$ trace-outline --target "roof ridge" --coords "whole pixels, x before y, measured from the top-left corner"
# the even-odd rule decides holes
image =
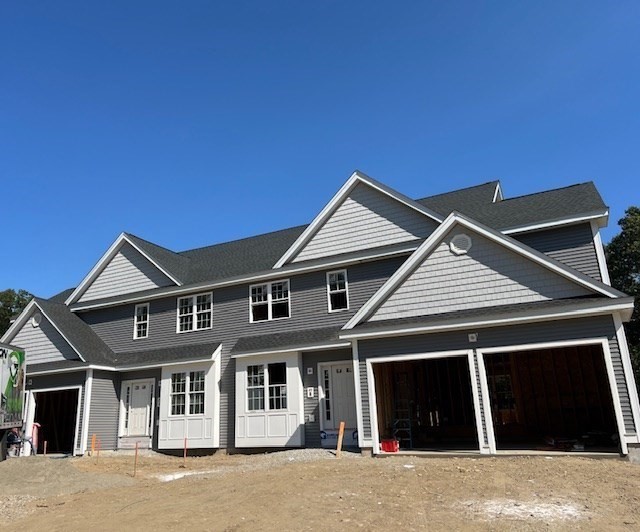
[[[489,185],[500,184],[500,180],[491,180],[493,181],[488,181],[484,183],[479,184],[461,188],[424,197],[417,199],[418,202],[430,199],[448,195],[458,192],[469,190],[482,187]]]
[[[124,234],[128,237],[132,237],[145,243],[160,248],[164,250],[172,253],[179,256],[179,252],[174,251],[171,249],[151,241],[134,234],[125,231]]]
[[[562,187],[535,192],[507,198],[503,198],[503,199],[500,203],[508,202],[512,200],[526,198],[538,195],[541,195],[549,193],[576,187],[587,185],[594,185],[594,181],[585,181],[587,182],[576,183]]]
[[[223,245],[236,243],[252,239],[289,231],[296,229],[302,228],[308,226],[308,223],[299,225],[259,234],[245,237],[238,239],[230,240],[226,241],[194,248],[183,250],[175,253],[181,256],[185,253],[191,252]]]

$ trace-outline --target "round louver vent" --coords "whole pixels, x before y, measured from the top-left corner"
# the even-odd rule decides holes
[[[42,319],[42,315],[39,313],[37,313],[32,316],[31,321],[32,326],[35,328],[39,327],[40,324]]]
[[[464,234],[457,234],[451,239],[450,244],[450,249],[454,254],[459,255],[466,254],[471,248],[472,244],[472,240],[468,235]]]

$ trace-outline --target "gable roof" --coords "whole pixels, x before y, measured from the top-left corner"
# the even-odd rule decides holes
[[[106,252],[65,301],[67,305],[74,303],[85,293],[123,247],[128,244],[131,246],[147,260],[160,272],[175,284],[180,286],[184,283],[167,269],[167,266],[177,268],[183,265],[178,258],[173,257],[177,254],[136,237],[132,238],[127,233],[122,233],[114,242]],[[168,264],[162,262],[167,260]]]
[[[72,313],[66,305],[35,297],[31,301],[5,334],[4,338],[13,338],[24,325],[35,309],[39,310],[77,354],[82,362],[97,364],[110,364],[113,360],[113,353],[109,348],[98,336],[89,325],[76,315]]]
[[[319,213],[299,237],[275,264],[273,268],[279,268],[295,257],[331,217],[354,189],[360,184],[368,186],[425,216],[436,222],[442,222],[442,217],[431,209],[415,201],[366,175],[356,170],[325,207]]]
[[[442,220],[454,211],[459,212],[492,228],[511,233],[514,227],[526,229],[533,225],[551,225],[576,218],[584,219],[608,216],[608,210],[592,182],[585,183],[509,199],[503,199],[499,181],[492,181],[479,185],[432,196],[413,201],[360,172],[355,172],[330,203],[334,208],[340,204],[339,199],[348,194],[350,188],[365,182],[413,208],[425,209]],[[310,225],[304,225],[196,249],[175,252],[131,234],[123,233],[120,238],[124,238],[160,267],[175,280],[178,287],[240,279],[244,276],[266,275],[295,249],[305,242],[307,237],[313,234],[313,224],[318,225],[323,212],[330,214],[329,203]],[[79,296],[78,291],[82,283],[76,289],[54,296],[56,302],[63,297],[67,304],[72,304]],[[108,298],[97,300],[100,304],[112,304],[128,296],[113,296]],[[146,297],[152,294],[163,292],[162,288],[134,293],[136,297]],[[416,247],[422,240],[415,240]]]
[[[453,212],[436,230],[389,279],[374,295],[344,326],[344,330],[351,329],[370,317],[402,284],[422,263],[427,256],[433,251],[443,238],[454,226],[459,225],[474,231],[516,253],[568,279],[585,288],[610,298],[624,298],[626,295],[590,277],[570,268],[519,242],[495,230],[478,223],[457,212]]]

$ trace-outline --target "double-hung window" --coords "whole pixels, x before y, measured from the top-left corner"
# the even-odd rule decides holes
[[[346,270],[340,270],[327,273],[328,310],[331,312],[349,309],[347,274]]]
[[[271,410],[283,410],[287,409],[287,388],[286,365],[283,361],[282,363],[251,365],[247,367],[247,409],[250,411]],[[268,398],[267,403],[264,398]]]
[[[177,328],[178,332],[182,332],[209,329],[212,327],[212,293],[205,293],[184,297],[178,298],[177,321]]]
[[[250,321],[255,322],[272,320],[290,317],[290,301],[289,280],[284,280],[250,286]]]
[[[205,373],[203,369],[198,371],[182,372],[172,373],[171,378],[171,415],[189,415],[204,414],[205,396]]]
[[[149,303],[145,303],[143,304],[139,304],[135,306],[134,325],[134,339],[148,338],[149,328]]]

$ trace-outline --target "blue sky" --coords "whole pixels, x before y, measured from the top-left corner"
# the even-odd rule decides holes
[[[23,288],[45,298],[78,283],[123,230],[177,251],[203,246],[309,222],[356,168],[415,198],[500,178],[507,197],[594,180],[612,213],[605,241],[618,231],[616,223],[629,205],[639,205],[640,146],[640,3],[634,2],[235,2],[154,2],[4,2],[0,8],[0,190],[4,209],[0,269],[0,288]]]

